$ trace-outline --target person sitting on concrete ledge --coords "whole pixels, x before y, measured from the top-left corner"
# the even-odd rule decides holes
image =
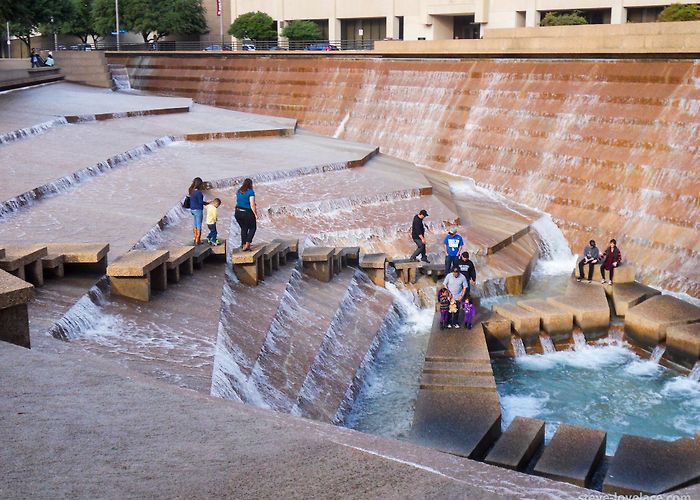
[[[421,261],[428,263],[426,246],[425,231],[423,220],[430,214],[425,210],[421,210],[416,216],[415,214],[412,224],[412,238],[417,247],[416,251],[409,257],[413,260],[417,260],[418,255],[421,255]]]
[[[474,263],[470,260],[470,256],[468,252],[463,252],[457,262],[457,266],[459,267],[460,271],[467,281],[467,291],[466,296],[469,297],[471,296],[471,285],[476,286],[476,275]]]
[[[49,67],[53,67],[55,64],[55,60],[54,62],[53,56],[51,51],[49,51],[46,59],[44,62],[45,66]]]
[[[468,287],[466,278],[460,273],[459,267],[453,267],[452,272],[447,275],[444,281],[444,284],[450,292],[450,296],[456,301],[458,310],[459,310],[459,304],[464,300]],[[447,328],[460,328],[458,323],[455,319],[455,322],[450,321]]]
[[[463,248],[464,243],[462,237],[457,232],[456,228],[451,228],[448,233],[443,242],[446,256],[445,259],[445,275],[449,274],[452,268],[458,265],[458,260]]]
[[[600,255],[599,249],[598,249],[594,240],[590,240],[589,245],[584,248],[583,253],[583,259],[578,264],[579,274],[577,280],[578,282],[582,281],[584,273],[584,265],[588,264],[588,283],[592,282],[594,264],[598,262]]]
[[[608,248],[600,259],[601,265],[601,271],[602,283],[605,284],[605,270],[609,271],[609,285],[613,284],[614,269],[619,266],[622,260],[621,253],[616,244],[616,240],[611,238]]]

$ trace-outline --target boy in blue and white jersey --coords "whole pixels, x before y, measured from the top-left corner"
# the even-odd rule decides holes
[[[451,228],[448,233],[443,242],[446,255],[445,262],[445,274],[448,275],[455,266],[458,266],[458,260],[463,248],[464,244],[462,237],[457,234],[456,228]]]

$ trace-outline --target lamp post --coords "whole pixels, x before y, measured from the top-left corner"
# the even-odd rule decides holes
[[[220,26],[221,46],[221,50],[224,51],[224,33],[223,10],[223,0],[216,0],[217,15],[219,18]]]
[[[10,25],[9,20],[6,24],[7,44],[8,56],[6,57],[11,58],[11,49],[10,30]]]
[[[54,23],[54,18],[55,17],[51,16],[50,21],[52,26],[54,42],[54,51],[57,51],[57,34],[56,29]]]
[[[121,50],[120,49],[120,36],[119,15],[119,0],[115,0],[115,9],[116,31],[116,37],[117,51]]]

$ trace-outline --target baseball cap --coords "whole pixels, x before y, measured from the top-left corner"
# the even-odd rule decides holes
[[[448,232],[451,234],[455,234],[457,233],[457,229],[455,228],[450,228]]]
[[[419,214],[420,215],[427,216],[425,217],[429,216],[428,212],[424,209],[420,211]]]

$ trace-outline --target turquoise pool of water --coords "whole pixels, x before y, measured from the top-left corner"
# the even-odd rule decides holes
[[[492,363],[503,410],[503,429],[507,427],[516,415],[543,419],[546,423],[546,439],[551,438],[559,422],[607,430],[607,454],[613,454],[622,435],[629,434],[665,440],[672,440],[693,435],[700,430],[700,384],[648,360],[640,358],[628,345],[603,339],[580,350],[569,350],[543,355],[535,354],[513,359],[495,359]]]

